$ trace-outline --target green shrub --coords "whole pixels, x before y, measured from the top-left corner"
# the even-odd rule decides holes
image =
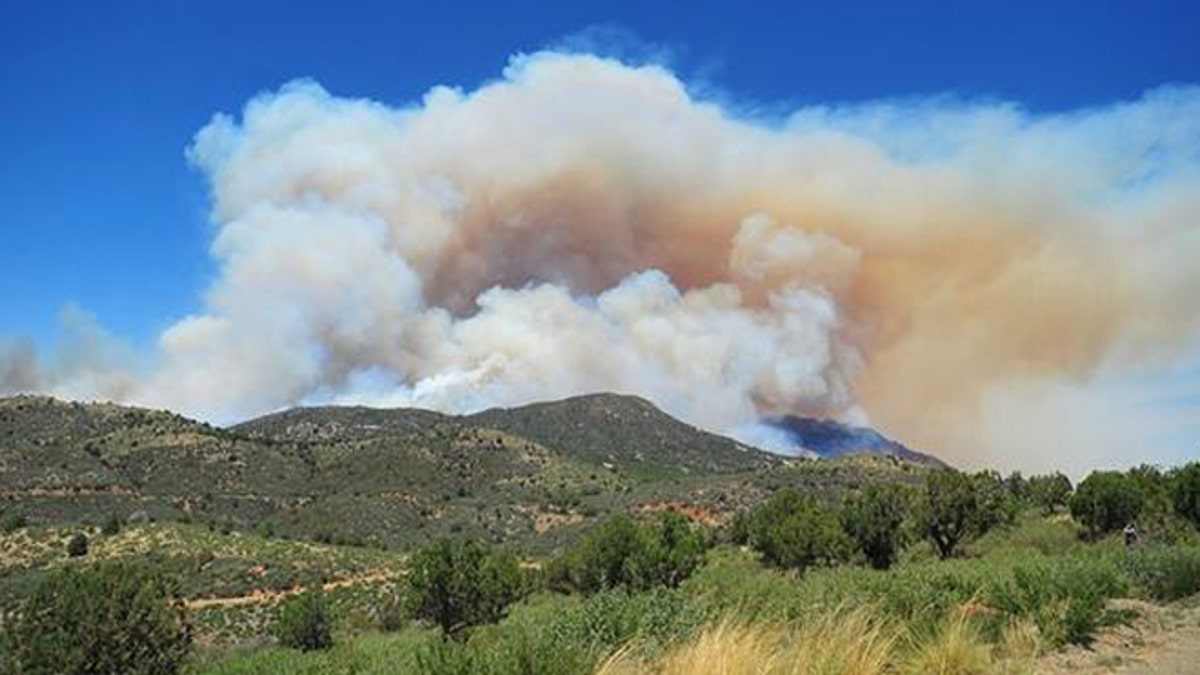
[[[1068,643],[1086,645],[1091,643],[1095,630],[1106,620],[1105,601],[1126,591],[1127,584],[1118,567],[1105,557],[1068,557],[1020,562],[1014,567],[1011,579],[993,585],[988,591],[986,601],[1009,615],[1033,619],[1043,637],[1052,647]]]
[[[614,589],[595,594],[577,605],[562,611],[555,617],[551,629],[556,639],[564,643],[584,645],[591,649],[604,651],[635,641],[645,645],[665,645],[684,635],[701,623],[701,616],[685,595],[677,589],[656,588],[645,592],[632,592],[627,589]]]
[[[121,531],[121,520],[116,514],[110,514],[104,522],[101,528],[101,533],[107,536],[115,536]]]
[[[767,563],[781,568],[803,570],[813,565],[834,563],[846,559],[850,550],[850,541],[843,530],[835,512],[812,498],[804,496],[792,489],[785,489],[778,492],[748,515],[745,525],[746,538],[750,546],[759,552]]]
[[[303,651],[325,650],[333,647],[332,626],[332,617],[323,591],[319,589],[312,589],[290,598],[281,605],[273,627],[273,633],[280,644],[286,647]]]
[[[3,533],[8,534],[27,526],[28,522],[26,518],[23,514],[14,511],[5,514],[0,521],[0,529]]]
[[[642,590],[660,586],[675,587],[695,570],[702,560],[706,545],[702,534],[694,529],[685,517],[668,511],[655,523],[638,524],[622,513],[593,528],[570,550],[547,569],[547,576],[552,587],[568,586],[583,593],[594,593],[608,588],[625,587]]]
[[[66,545],[66,551],[69,557],[82,557],[87,555],[89,548],[89,540],[85,533],[80,532],[75,534],[70,537]]]
[[[105,563],[92,567],[66,567],[50,573],[38,586],[22,606],[14,621],[5,627],[4,642],[8,670],[15,673],[114,674],[120,673],[157,675],[177,672],[191,649],[191,631],[182,601],[177,599],[175,584],[156,570],[122,563]]]
[[[412,559],[409,573],[405,578],[401,596],[410,617],[428,620],[440,627],[445,635],[454,635],[469,627],[498,621],[506,614],[508,606],[522,595],[525,584],[516,562],[511,556],[490,551],[482,543],[467,539],[443,539],[416,553]]]
[[[1070,510],[1073,517],[1085,527],[1092,539],[1117,531],[1137,519],[1142,510],[1146,497],[1142,483],[1136,478],[1119,472],[1098,471],[1092,473],[1080,483],[1070,501]]]
[[[845,499],[840,516],[843,528],[871,566],[877,569],[887,569],[893,564],[905,541],[905,530],[903,526],[908,514],[909,499],[900,486],[869,484],[862,492],[853,493]]]
[[[397,632],[402,630],[408,625],[409,619],[403,602],[398,599],[394,599],[385,603],[379,607],[377,612],[376,621],[380,630],[386,632]]]
[[[1190,546],[1163,546],[1145,548],[1127,553],[1122,559],[1122,566],[1132,583],[1151,599],[1162,601],[1171,601],[1190,596],[1200,591],[1200,547]]]
[[[1192,462],[1179,469],[1172,478],[1171,494],[1175,513],[1188,521],[1195,527],[1200,527],[1200,462]]]

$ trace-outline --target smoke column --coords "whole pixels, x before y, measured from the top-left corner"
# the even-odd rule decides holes
[[[162,334],[153,361],[139,368],[89,366],[86,379],[31,366],[28,347],[0,351],[0,376],[9,386],[116,398],[226,421],[302,402],[358,402],[466,411],[601,390],[639,393],[687,421],[718,431],[746,428],[768,414],[797,413],[868,422],[952,462],[1002,464],[1003,428],[988,413],[998,390],[1082,386],[1102,372],[1170,362],[1194,344],[1200,327],[1200,87],[1161,88],[1131,102],[1052,115],[1032,115],[1011,104],[932,99],[799,109],[784,118],[756,119],[692,94],[670,71],[584,55],[547,52],[513,58],[500,79],[469,92],[436,86],[419,103],[400,108],[334,96],[304,80],[250,100],[239,118],[220,115],[198,133],[187,154],[211,184],[218,278],[206,294],[204,312],[181,319]]]

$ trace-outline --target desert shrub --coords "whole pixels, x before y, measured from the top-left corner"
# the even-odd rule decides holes
[[[1068,643],[1089,645],[1096,629],[1106,621],[1105,604],[1109,598],[1118,596],[1127,590],[1127,582],[1117,565],[1106,557],[1088,556],[1024,561],[1014,566],[1011,577],[994,584],[986,592],[987,603],[1013,617],[1026,617],[1032,619],[1046,642],[1054,647]]]
[[[686,596],[677,589],[656,588],[645,592],[632,592],[627,589],[614,589],[592,595],[577,605],[563,611],[555,618],[551,629],[555,636],[566,643],[585,645],[592,649],[610,649],[636,640],[643,645],[664,645],[685,635],[701,623],[702,616]]]
[[[1043,515],[1051,515],[1058,507],[1067,508],[1073,488],[1070,479],[1059,471],[1051,474],[1034,476],[1029,479],[1028,490],[1031,501],[1040,508]]]
[[[280,644],[286,647],[303,651],[325,650],[333,647],[332,626],[332,617],[323,590],[315,588],[294,596],[283,603],[278,612],[272,632]]]
[[[784,489],[773,495],[769,500],[752,511],[746,518],[745,527],[747,542],[762,555],[764,561],[774,566],[802,571],[813,565],[834,563],[846,559],[850,550],[850,541],[843,530],[835,511],[791,489]]]
[[[66,551],[69,557],[82,557],[88,555],[89,545],[89,540],[85,533],[80,532],[75,534],[70,537],[66,545]]]
[[[970,476],[950,470],[931,472],[926,481],[926,486],[918,507],[918,530],[932,542],[941,558],[945,559],[953,556],[962,541],[972,534],[978,532],[980,524],[990,519],[981,518],[981,508],[975,482]]]
[[[589,531],[575,546],[549,567],[547,573],[552,586],[566,585],[583,593],[594,593],[604,589],[622,587],[644,590],[659,586],[674,587],[690,575],[702,561],[706,545],[702,533],[696,531],[684,516],[667,511],[656,523],[637,523],[623,514],[614,517]]]
[[[1173,477],[1171,487],[1171,495],[1175,513],[1180,517],[1188,521],[1195,527],[1200,527],[1200,462],[1192,462],[1178,469]]]
[[[430,621],[440,627],[445,635],[455,635],[467,627],[499,621],[506,613],[509,605],[521,596],[525,585],[516,561],[510,556],[490,550],[479,542],[468,539],[443,539],[417,552],[412,559],[409,573],[404,580],[401,594],[407,614],[411,617]]]
[[[900,486],[871,484],[860,492],[852,493],[844,501],[840,516],[843,528],[855,545],[863,554],[871,566],[877,569],[887,569],[893,564],[905,541],[904,523],[907,516],[909,500]]]
[[[24,515],[16,511],[12,511],[4,514],[0,521],[0,529],[3,533],[8,534],[27,526],[28,522]]]
[[[121,520],[116,514],[110,514],[105,520],[101,527],[101,533],[107,536],[115,536],[120,532],[121,526]]]
[[[397,632],[403,630],[408,624],[409,618],[403,601],[397,598],[388,600],[378,607],[376,615],[376,622],[379,629],[384,632]]]
[[[467,675],[584,675],[594,672],[596,656],[576,644],[565,643],[544,632],[529,630],[523,627],[473,635],[468,642],[446,641],[430,641],[420,646],[416,653],[416,672],[432,675],[462,674]]]
[[[1151,599],[1162,601],[1170,601],[1187,597],[1200,591],[1200,547],[1190,546],[1164,546],[1145,548],[1127,553],[1121,560],[1121,565],[1132,583]]]
[[[1141,512],[1145,499],[1144,489],[1137,479],[1119,472],[1098,471],[1092,473],[1080,483],[1070,501],[1070,510],[1073,517],[1085,527],[1093,539],[1119,530],[1137,518]]]
[[[177,672],[191,649],[191,631],[182,602],[177,599],[175,583],[155,569],[122,563],[105,563],[92,567],[67,567],[49,573],[21,607],[14,620],[5,626],[3,640],[8,661],[7,670],[14,673],[111,674],[164,674]]]

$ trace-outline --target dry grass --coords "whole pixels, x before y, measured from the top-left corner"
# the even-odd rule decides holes
[[[727,619],[704,630],[689,641],[667,650],[660,658],[649,660],[639,657],[634,649],[621,649],[603,663],[597,675],[880,675],[891,672],[918,675],[1014,675],[1032,672],[1032,661],[1043,648],[1035,627],[1027,623],[1013,623],[1005,629],[1001,644],[994,650],[975,629],[968,615],[960,611],[947,618],[936,632],[921,639],[912,639],[900,626],[884,620],[870,608],[827,613],[792,629]]]
[[[669,650],[657,662],[640,661],[630,650],[622,650],[608,659],[598,672],[605,675],[874,675],[888,672],[889,666],[895,659],[899,634],[893,627],[877,619],[874,613],[866,610],[835,612],[791,630],[726,620],[704,630],[693,640]]]

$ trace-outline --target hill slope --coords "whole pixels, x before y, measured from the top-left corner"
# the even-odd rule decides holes
[[[112,514],[124,519],[140,511],[155,519],[203,522],[215,528],[252,529],[305,538],[407,545],[456,532],[535,549],[552,548],[596,520],[616,511],[636,512],[684,504],[706,519],[719,522],[780,486],[789,484],[831,498],[873,476],[888,480],[913,480],[922,469],[917,464],[856,458],[819,462],[783,459],[684,424],[637,397],[600,394],[466,416],[450,416],[424,410],[347,407],[297,408],[221,429],[169,413],[105,404],[67,403],[44,397],[0,398],[0,484],[7,507],[41,523],[101,522]]]

